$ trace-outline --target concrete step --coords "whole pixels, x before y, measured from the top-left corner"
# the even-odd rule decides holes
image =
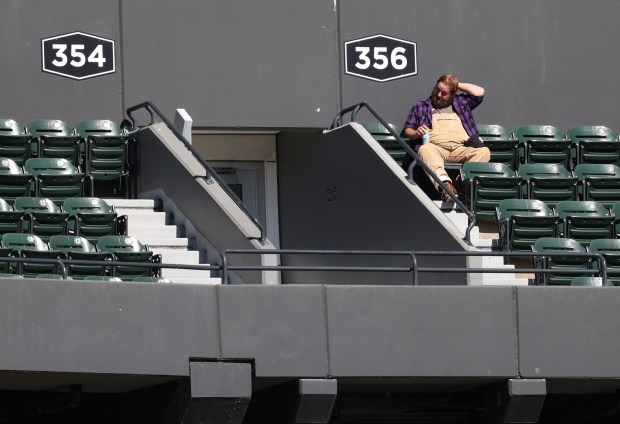
[[[166,214],[163,212],[146,212],[142,211],[134,213],[122,213],[117,211],[118,215],[127,215],[128,224],[129,228],[140,227],[163,226],[167,224],[166,219]]]
[[[169,225],[163,226],[158,226],[154,225],[150,226],[138,226],[128,225],[128,234],[137,238],[140,240],[147,238],[151,238],[155,233],[160,238],[177,238],[177,227]]]
[[[152,251],[156,254],[162,254],[162,263],[179,264],[199,264],[200,256],[200,252],[191,250],[171,249],[153,249]]]

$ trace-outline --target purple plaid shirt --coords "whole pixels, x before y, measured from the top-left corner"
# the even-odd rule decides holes
[[[460,119],[466,132],[470,136],[479,135],[472,112],[483,100],[483,96],[473,96],[466,93],[462,93],[455,96],[453,100],[453,108]],[[409,113],[408,117],[403,129],[410,128],[416,129],[421,126],[425,125],[432,129],[432,106],[430,97],[420,101],[414,105]],[[421,143],[421,139],[414,145],[417,152]]]

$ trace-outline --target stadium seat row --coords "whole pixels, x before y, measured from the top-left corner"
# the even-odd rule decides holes
[[[58,275],[59,271],[58,259],[93,261],[88,263],[72,263],[67,265],[67,273],[74,279],[89,279],[94,276],[110,276],[129,281],[139,277],[157,277],[161,274],[158,268],[122,265],[122,262],[142,263],[146,265],[156,263],[161,263],[161,255],[156,255],[134,237],[126,236],[102,236],[93,244],[83,237],[63,235],[55,235],[50,237],[49,244],[36,235],[19,233],[6,233],[1,237],[0,253],[5,273],[21,275],[27,277],[38,277],[42,275]],[[46,259],[55,261],[46,263],[39,261],[14,261],[14,258],[31,259]]]
[[[541,200],[553,208],[559,201],[572,200],[597,201],[609,208],[616,202],[620,201],[620,167],[613,165],[579,164],[572,172],[557,164],[524,164],[517,171],[513,171],[508,165],[499,163],[470,163],[464,164],[460,175],[462,199],[469,208],[473,210],[478,220],[493,221],[495,209],[502,200],[523,198]]]
[[[119,192],[123,183],[127,191],[127,180],[129,175],[128,146],[132,140],[119,125],[109,120],[82,120],[74,129],[61,120],[38,119],[31,121],[26,127],[22,127],[13,119],[0,119],[0,156],[12,160],[19,166],[25,166],[27,160],[33,158],[42,158],[63,159],[76,167],[83,167],[85,174],[89,177],[91,182],[95,180],[111,181],[118,180]],[[91,183],[91,195],[94,187]]]

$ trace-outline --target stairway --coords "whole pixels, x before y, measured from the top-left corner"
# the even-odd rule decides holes
[[[499,251],[497,229],[495,223],[482,223],[473,228],[471,232],[471,240],[472,244],[477,250],[484,251]],[[471,285],[528,285],[528,275],[509,273],[482,273],[480,274],[470,274]],[[467,216],[462,212],[452,203],[445,203],[441,201],[433,201],[443,212],[448,219],[457,227],[464,237],[468,224]],[[497,256],[482,256],[480,259],[482,264],[480,267],[485,268],[508,269],[514,269],[515,265],[506,265],[503,261],[503,257]],[[526,267],[531,268],[531,265],[526,263]]]
[[[109,204],[115,206],[118,215],[128,215],[128,235],[134,236],[156,254],[161,254],[163,264],[200,265],[209,265],[200,263],[200,252],[195,250],[189,250],[189,239],[177,236],[178,228],[174,225],[167,225],[165,212],[157,211],[157,201],[150,199],[103,199]],[[199,270],[164,268],[162,272],[162,278],[166,278],[172,283],[197,284],[221,284],[221,278],[211,276],[212,270]]]

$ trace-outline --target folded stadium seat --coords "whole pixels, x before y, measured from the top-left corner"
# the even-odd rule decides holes
[[[0,158],[0,197],[12,205],[16,197],[25,196],[29,196],[31,193],[31,188],[34,182],[34,176],[28,173],[24,173],[24,170],[11,159],[5,158]]]
[[[515,199],[520,197],[520,191],[521,179],[505,164],[486,162],[469,162],[464,164],[461,175],[462,187],[461,192],[464,202],[475,214],[477,219],[485,221],[493,221],[495,218],[495,210],[503,199]]]
[[[527,252],[531,251],[532,246],[538,238],[547,237],[557,237],[559,218],[544,202],[538,200],[520,199],[506,199],[501,201],[496,211],[496,220],[498,225],[499,239],[499,243],[502,251],[523,251]]]
[[[70,197],[78,197],[83,195],[85,175],[76,167],[68,161],[64,159],[36,158],[31,158],[26,161],[25,167],[26,171],[34,177],[35,187],[35,196],[48,198],[56,202],[61,202]]]
[[[561,270],[576,269],[575,273],[564,273],[560,274],[550,273],[536,273],[535,280],[535,285],[570,285],[575,277],[592,275],[578,272],[581,270],[592,269],[592,261],[590,257],[574,255],[568,256],[556,256],[544,255],[550,253],[586,253],[586,249],[581,244],[575,240],[567,238],[552,238],[544,237],[536,240],[532,248],[532,253],[539,253],[543,255],[539,257],[533,257],[533,261],[535,269]]]
[[[80,166],[80,138],[68,124],[60,120],[48,119],[39,119],[29,122],[26,128],[28,133],[32,136],[32,157],[51,158],[61,158],[69,161],[76,166]]]
[[[571,286],[577,286],[598,287],[603,286],[602,279],[601,277],[576,277],[572,279]],[[612,286],[613,284],[609,283],[609,277],[605,286]]]
[[[12,250],[14,256],[24,258],[49,259],[61,259],[63,254],[59,251],[51,251],[47,243],[37,236],[32,234],[16,233],[7,233],[2,236],[2,247]],[[58,274],[58,263],[43,263],[21,262],[11,264],[11,267],[17,269],[17,273],[26,277],[33,277],[42,274]]]
[[[579,181],[579,189],[582,200],[589,200],[598,202],[603,204],[610,209],[616,201],[620,201],[620,167],[610,164],[581,164],[576,166],[575,170],[575,174]]]
[[[5,157],[11,159],[16,162],[17,165],[22,166],[24,165],[26,159],[30,158],[30,148],[31,136],[25,132],[25,130],[14,120],[0,118],[0,157]]]
[[[384,125],[379,122],[365,122],[361,125],[370,133],[398,164],[402,166],[403,161],[407,155],[407,153],[403,148],[396,140],[396,139],[388,130]],[[391,124],[387,124],[399,135],[403,128],[401,128]]]
[[[127,235],[127,215],[118,216],[114,207],[101,199],[90,197],[76,197],[66,199],[63,203],[63,210],[69,214],[69,234],[73,234],[84,237],[92,243],[97,243],[100,237],[106,235]]]
[[[78,123],[75,130],[82,139],[85,146],[85,172],[90,178],[91,185],[90,190],[91,195],[95,196],[95,181],[119,181],[115,191],[116,195],[124,190],[127,197],[129,189],[129,164],[127,158],[129,138],[123,131],[118,124],[108,120],[85,120]]]
[[[38,197],[19,197],[15,199],[15,210],[23,213],[23,217],[22,232],[29,233],[39,236],[45,242],[49,242],[50,237],[54,235],[62,235],[67,234],[67,222],[69,214],[62,212],[61,208],[49,199]]]
[[[562,201],[557,203],[556,208],[556,212],[561,219],[559,226],[560,235],[565,238],[574,239],[587,248],[591,240],[603,238],[614,238],[614,230],[615,216],[610,214],[608,210],[600,203],[589,201]]]
[[[98,242],[98,251],[112,253],[114,261],[125,262],[139,262],[147,264],[157,263],[161,263],[161,255],[154,255],[153,252],[149,251],[148,246],[141,243],[134,237],[126,236],[102,236]],[[116,276],[124,280],[132,280],[137,277],[147,277],[160,276],[160,268],[123,266],[121,265],[114,265],[112,275]]]
[[[490,162],[501,163],[508,165],[515,171],[518,167],[518,142],[508,130],[500,125],[492,124],[478,124],[477,127],[479,134],[485,145],[490,149],[491,155]]]
[[[519,141],[520,163],[553,163],[560,164],[570,170],[571,164],[570,160],[571,154],[571,147],[572,143],[560,129],[556,127],[548,125],[524,125],[516,128],[515,135]]]
[[[608,273],[608,282],[615,286],[620,286],[620,240],[616,239],[596,239],[591,241],[588,250],[594,253],[600,253],[606,261]],[[595,259],[592,266],[598,266]],[[611,273],[610,271],[618,271],[618,274]]]
[[[589,163],[594,164],[609,164],[620,165],[620,143],[618,135],[615,131],[610,128],[603,126],[577,126],[569,128],[567,135],[575,147],[575,161],[576,165]]]
[[[55,235],[50,238],[50,246],[52,250],[56,250],[62,252],[67,259],[72,260],[108,261],[112,259],[112,254],[105,252],[98,252],[95,245],[91,244],[86,238],[82,237],[66,235]],[[108,272],[108,266],[102,265],[68,264],[67,267],[68,274],[75,279],[91,279],[96,276],[101,277],[105,277]]]
[[[555,164],[522,164],[516,173],[523,179],[522,190],[522,196],[531,199],[543,200],[548,206],[554,208],[558,201],[573,200],[577,200],[578,178],[573,176],[564,166]]]
[[[22,221],[23,215],[22,211],[17,211],[7,202],[4,199],[0,198],[0,235],[6,233],[18,233],[22,231],[23,219]]]

